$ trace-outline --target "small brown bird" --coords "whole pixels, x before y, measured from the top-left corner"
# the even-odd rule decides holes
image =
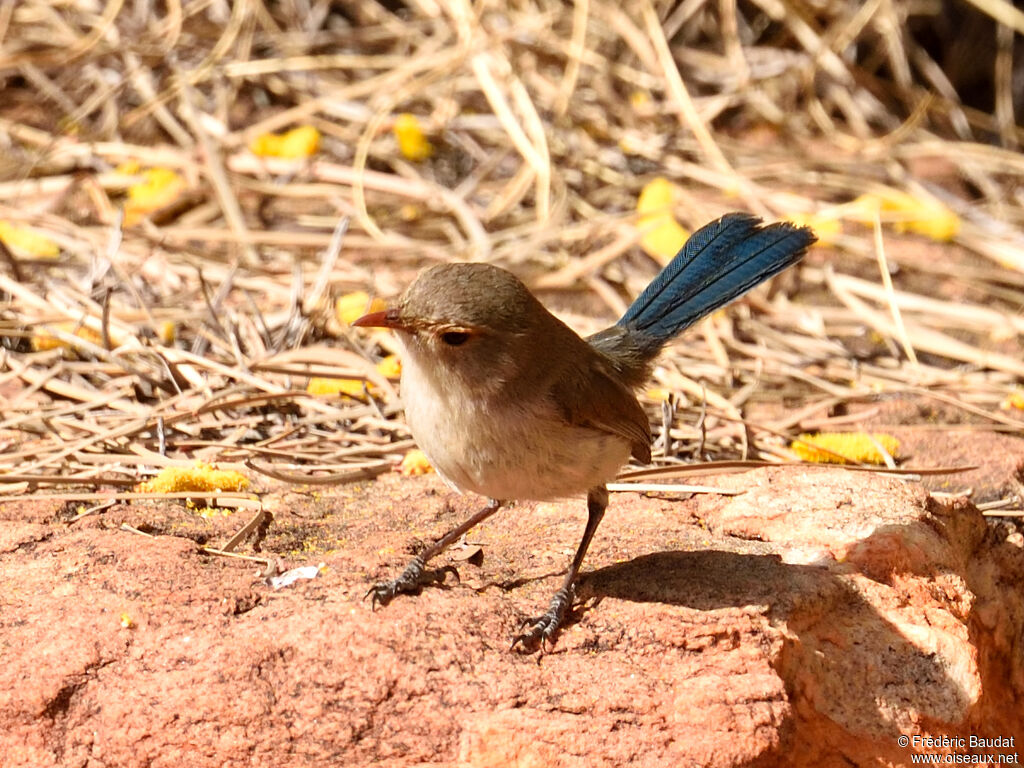
[[[416,441],[441,476],[458,491],[479,493],[490,500],[482,510],[415,557],[398,578],[374,585],[368,593],[374,603],[388,604],[398,593],[417,593],[426,580],[426,563],[511,500],[554,500],[586,493],[589,516],[584,533],[562,585],[545,614],[526,622],[511,644],[529,646],[547,641],[559,628],[572,601],[577,574],[609,500],[606,486],[630,457],[649,463],[651,435],[648,420],[633,391],[647,380],[655,358],[665,344],[686,327],[799,260],[815,239],[811,230],[783,223],[765,226],[754,216],[732,213],[698,230],[614,326],[585,339],[548,312],[515,275],[492,265],[463,263],[434,266],[420,274],[394,308],[362,316],[354,325],[393,328],[403,346],[401,388],[408,424]]]

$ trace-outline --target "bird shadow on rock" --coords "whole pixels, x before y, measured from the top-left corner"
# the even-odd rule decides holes
[[[781,651],[769,653],[769,662],[783,681],[791,702],[808,704],[844,731],[875,738],[878,748],[896,747],[895,736],[915,722],[942,731],[963,725],[972,704],[965,673],[926,641],[912,644],[905,633],[871,604],[849,578],[824,566],[788,564],[775,555],[746,554],[717,550],[658,552],[586,573],[579,586],[578,599],[597,603],[606,598],[683,607],[698,612],[717,612],[711,617],[682,611],[680,617],[700,628],[719,619],[728,628],[730,609],[741,609],[744,614],[759,613],[764,617],[758,633],[767,638],[781,638]],[[686,629],[666,633],[670,652],[701,652],[701,646],[689,647]],[[909,631],[924,634],[925,630],[909,627]]]

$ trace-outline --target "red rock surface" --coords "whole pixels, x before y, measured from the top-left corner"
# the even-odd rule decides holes
[[[324,493],[281,491],[267,498],[276,516],[263,548],[289,565],[327,563],[324,575],[274,592],[262,583],[252,562],[205,555],[196,541],[220,541],[243,523],[241,514],[209,521],[171,505],[119,507],[68,526],[61,506],[38,501],[0,507],[0,750],[3,766],[414,766],[870,766],[910,764],[912,749],[899,746],[900,735],[1012,737],[1024,743],[1024,556],[1017,535],[989,526],[969,503],[939,504],[914,484],[843,470],[770,469],[708,480],[746,493],[677,500],[617,493],[587,559],[580,607],[548,655],[525,655],[507,650],[519,620],[544,609],[582,529],[583,503],[527,505],[506,511],[469,537],[486,553],[481,566],[458,562],[462,580],[372,612],[363,597],[369,582],[392,575],[407,560],[409,543],[436,535],[471,512],[476,500],[449,498],[436,478],[392,478]],[[156,535],[149,538],[119,529],[124,521]],[[1012,754],[1017,748],[974,751]]]

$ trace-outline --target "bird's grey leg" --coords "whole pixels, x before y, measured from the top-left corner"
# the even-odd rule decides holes
[[[378,604],[387,605],[398,593],[418,593],[424,583],[435,579],[424,578],[426,563],[445,550],[470,530],[497,512],[504,502],[491,499],[485,507],[464,523],[455,528],[411,560],[405,569],[397,578],[384,582],[379,582],[369,589],[364,597],[371,597],[372,607]],[[442,581],[445,573],[451,571],[458,575],[453,566],[445,566],[440,573]]]
[[[529,628],[517,635],[512,642],[512,649],[519,643],[525,648],[539,642],[543,644],[558,630],[574,598],[576,578],[592,539],[603,517],[609,499],[607,489],[602,485],[589,490],[587,498],[588,512],[588,520],[580,543],[561,587],[555,594],[546,613],[539,617],[526,620],[521,626]]]

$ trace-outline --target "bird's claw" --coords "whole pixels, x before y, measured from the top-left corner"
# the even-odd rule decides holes
[[[558,631],[572,602],[574,591],[571,587],[561,589],[555,594],[546,613],[538,617],[524,619],[519,625],[520,633],[513,639],[510,649],[515,649],[518,644],[527,650],[537,647],[543,652],[545,643]]]
[[[371,599],[371,606],[374,610],[378,604],[385,607],[397,594],[418,594],[424,585],[430,583],[443,583],[448,573],[454,574],[456,582],[460,581],[457,569],[450,564],[436,570],[429,571],[425,570],[425,563],[421,557],[415,557],[398,577],[389,581],[379,582],[372,586],[363,597]]]

